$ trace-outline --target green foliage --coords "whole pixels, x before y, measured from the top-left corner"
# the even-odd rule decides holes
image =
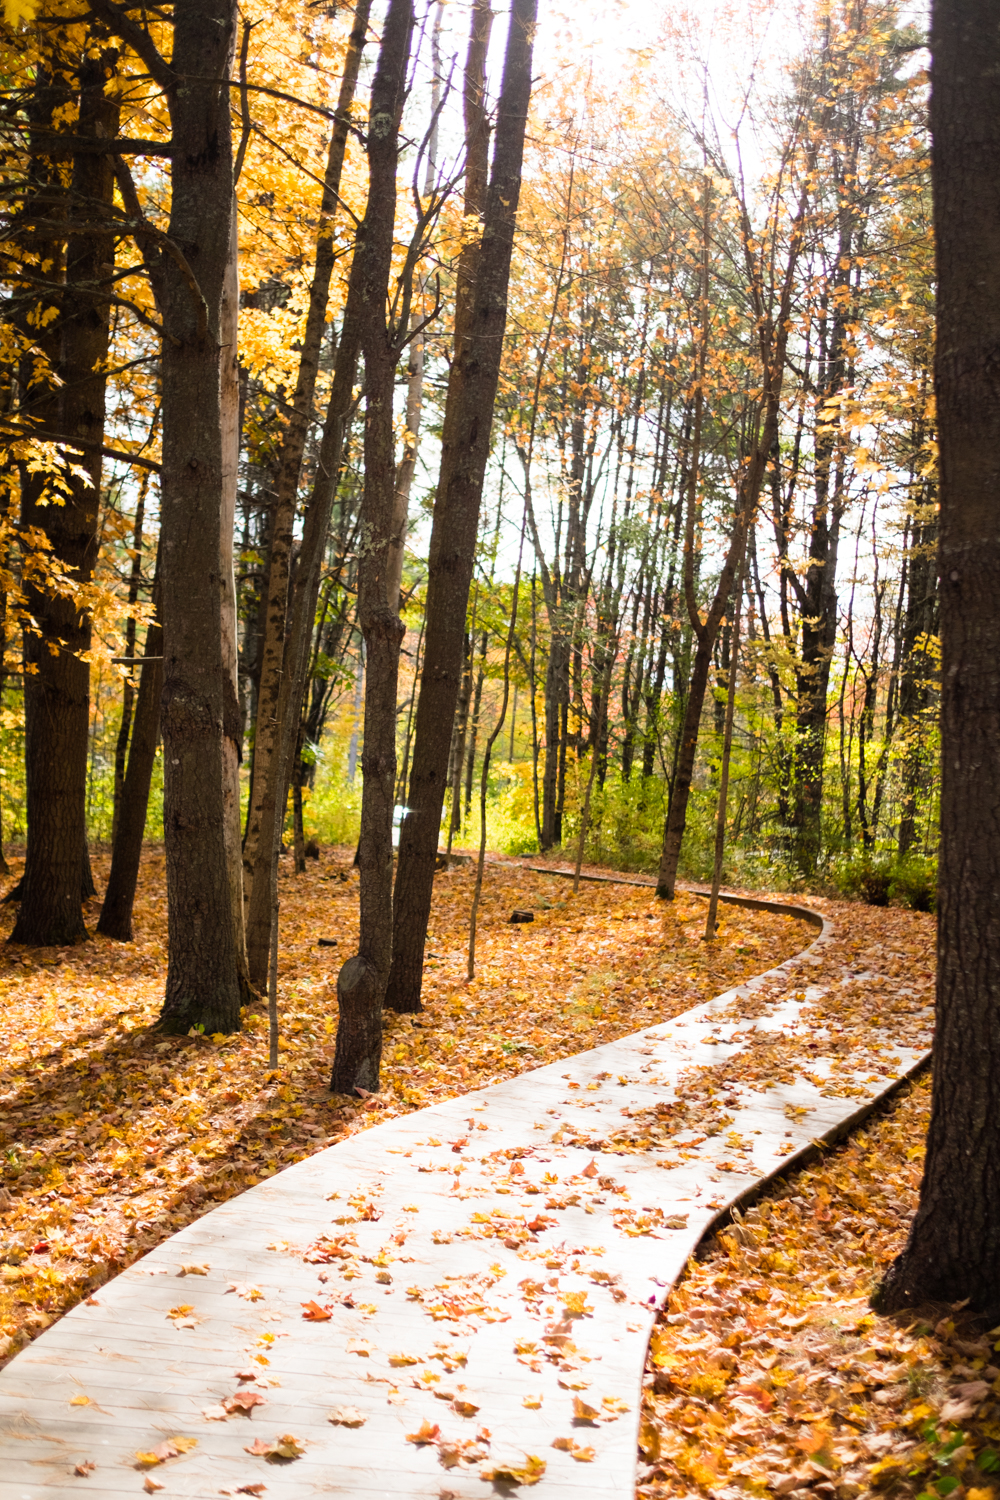
[[[914,856],[901,860],[888,854],[875,855],[868,852],[840,857],[832,862],[829,871],[833,885],[844,895],[859,897],[872,906],[887,906],[892,902],[919,911],[933,911],[936,905],[937,881],[936,861],[926,857]]]

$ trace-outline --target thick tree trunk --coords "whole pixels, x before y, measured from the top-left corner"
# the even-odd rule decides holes
[[[484,475],[489,454],[492,421],[506,321],[507,296],[531,81],[531,64],[537,0],[514,0],[511,12],[482,245],[474,286],[469,290],[467,331],[457,340],[442,441],[442,467],[429,551],[424,669],[418,706],[408,812],[401,831],[396,885],[393,960],[385,1003],[402,1012],[419,1011],[424,951],[447,766],[448,743],[462,667],[462,653]]]
[[[936,399],[940,454],[940,539],[942,690],[942,776],[939,872],[937,1009],[931,1120],[920,1202],[905,1249],[890,1268],[876,1299],[881,1309],[894,1310],[930,1299],[951,1304],[965,1300],[991,1324],[1000,1316],[1000,920],[1000,366],[1000,112],[997,108],[997,78],[1000,74],[1000,32],[994,7],[986,18],[981,0],[935,0],[932,12],[932,172],[937,253]]]
[[[136,702],[134,722],[119,806],[119,814],[113,842],[111,868],[97,932],[125,943],[133,940],[132,916],[158,735],[163,678],[162,629],[157,619],[148,628]],[[153,605],[157,618],[161,612],[159,577],[154,581]]]
[[[360,526],[366,541],[358,565],[359,624],[365,641],[367,678],[362,759],[363,783],[361,829],[357,859],[360,870],[360,920],[358,953],[348,960],[338,975],[339,1019],[331,1091],[378,1090],[382,1042],[382,1005],[392,952],[392,823],[396,762],[396,702],[402,623],[388,597],[395,480],[393,405],[394,378],[405,330],[386,325],[386,307],[394,238],[399,131],[413,28],[412,0],[390,0],[372,95],[368,141],[369,197],[351,271],[362,286],[362,342],[365,364],[364,487]]]
[[[163,446],[161,532],[164,679],[162,714],[164,766],[164,816],[169,928],[168,974],[160,1027],[183,1034],[195,1025],[222,1034],[239,1030],[241,1000],[247,998],[233,904],[227,800],[231,746],[239,741],[241,726],[222,622],[231,580],[224,574],[226,497],[231,463],[223,402],[224,364],[236,351],[222,348],[224,299],[231,268],[234,205],[229,89],[236,25],[236,0],[179,0],[174,9],[173,71],[184,80],[170,98],[173,142],[170,238],[185,250],[191,276],[170,256],[163,261]]]
[[[281,452],[271,530],[267,581],[263,602],[263,632],[250,797],[243,849],[243,887],[247,908],[248,959],[251,981],[262,988],[267,979],[273,894],[270,888],[275,807],[283,806],[288,767],[281,701],[285,675],[292,550],[302,460],[313,407],[336,249],[332,228],[338,208],[349,121],[367,29],[371,0],[358,0],[338,101],[338,120],[330,140],[316,243],[314,271],[298,370]],[[300,700],[291,705],[297,728]],[[256,882],[264,882],[255,900],[253,893]]]
[[[81,854],[86,844],[85,814],[89,719],[89,666],[81,657],[91,644],[91,621],[72,598],[29,586],[27,603],[38,628],[25,633],[25,740],[28,847],[19,914],[10,940],[41,945],[74,943],[87,936],[80,907],[84,888]],[[61,345],[57,364],[63,381],[58,398],[57,428],[71,446],[75,438],[100,447],[104,435],[106,379],[103,368],[109,342],[110,275],[114,260],[114,243],[101,212],[112,205],[114,178],[109,156],[81,152],[74,160],[71,189],[95,217],[93,228],[68,238],[65,265],[66,285],[78,289],[63,299],[58,326]],[[45,504],[45,476],[33,476],[23,491],[22,524],[47,533],[56,563],[76,582],[90,580],[96,559],[101,472],[100,453],[90,445],[76,461],[83,473],[66,472],[63,504]],[[94,56],[86,56],[80,67],[79,134],[114,138],[118,128],[118,104],[104,95],[105,80],[118,58],[115,49],[103,48]]]

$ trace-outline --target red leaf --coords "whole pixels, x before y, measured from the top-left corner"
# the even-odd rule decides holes
[[[329,1321],[332,1315],[315,1301],[313,1300],[301,1304],[304,1310],[302,1315],[305,1320],[314,1321]]]

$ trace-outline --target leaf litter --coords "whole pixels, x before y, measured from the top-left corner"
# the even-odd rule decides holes
[[[586,883],[575,898],[561,883],[511,864],[489,864],[480,915],[478,979],[465,983],[466,928],[474,879],[468,868],[436,876],[425,984],[423,1013],[413,1018],[386,1013],[382,1092],[359,1101],[327,1092],[337,1022],[335,984],[339,964],[356,941],[358,883],[347,851],[329,851],[304,875],[281,874],[281,1037],[278,1069],[268,1069],[264,1009],[245,1012],[245,1031],[235,1036],[160,1038],[152,1031],[161,1003],[167,961],[163,849],[151,845],[143,853],[135,910],[136,942],[123,945],[101,937],[73,949],[0,948],[2,1010],[0,1248],[0,1360],[6,1359],[75,1303],[211,1207],[316,1151],[390,1117],[481,1087],[665,1020],[799,950],[801,925],[775,914],[726,910],[718,944],[700,943],[705,903],[685,895],[672,904],[656,903],[648,890]],[[197,1305],[181,1301],[170,1315],[179,1330],[198,1326]],[[95,850],[92,861],[99,886],[107,879],[108,855]],[[508,925],[515,905],[535,910],[532,924]],[[0,906],[0,938],[10,932],[14,911]],[[335,929],[341,957],[316,941]],[[207,1268],[184,1264],[176,1274],[196,1278]],[[257,1289],[233,1284],[235,1294],[255,1302]]]

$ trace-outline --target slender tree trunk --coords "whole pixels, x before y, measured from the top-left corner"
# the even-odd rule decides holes
[[[719,892],[721,884],[726,836],[726,821],[740,641],[740,620],[743,590],[743,560],[736,589],[731,634],[731,644],[726,691],[717,809],[712,881],[704,937],[705,941],[713,941],[716,935]]]
[[[413,27],[412,0],[390,0],[373,88],[368,139],[369,199],[352,266],[362,285],[362,342],[365,364],[364,487],[360,527],[365,540],[358,566],[359,623],[366,644],[366,679],[361,829],[357,860],[360,871],[360,922],[358,952],[341,968],[337,983],[339,1018],[331,1091],[350,1095],[359,1087],[373,1092],[379,1088],[383,1000],[392,954],[392,823],[396,762],[396,702],[403,624],[388,597],[395,484],[393,390],[404,330],[386,325],[386,307],[394,240],[398,138]]]
[[[314,272],[296,382],[280,458],[271,534],[250,798],[242,855],[250,981],[263,988],[267,980],[273,900],[270,888],[275,809],[283,808],[292,750],[284,717],[291,710],[297,730],[301,698],[290,700],[286,685],[291,564],[300,471],[313,406],[336,248],[332,227],[338,207],[349,120],[367,29],[371,0],[358,0],[338,102],[338,120],[330,141],[316,243]],[[254,885],[261,880],[265,888],[254,898]]]
[[[537,621],[536,576],[533,572],[531,598],[531,632],[529,673],[530,715],[532,742],[532,772],[533,808],[537,839],[539,850],[544,852],[543,834],[540,812],[539,779],[538,771],[540,752],[537,719],[537,690],[536,671],[537,649]]]
[[[465,804],[466,820],[471,814],[472,792],[483,687],[485,678],[484,665],[486,654],[488,635],[484,630],[481,638],[480,667],[477,673],[473,697],[466,762],[465,783]]]
[[[222,441],[222,469],[219,576],[221,585],[220,622],[222,653],[224,710],[222,752],[224,838],[229,887],[241,986],[245,991],[248,986],[245,939],[240,798],[240,775],[244,722],[239,703],[237,609],[234,563],[234,543],[240,438],[239,421],[238,313],[239,301],[237,217],[234,205],[231,226],[231,239],[220,313],[220,390]]]
[[[89,723],[89,665],[80,657],[91,645],[91,620],[74,599],[28,587],[28,605],[38,629],[25,632],[25,739],[28,847],[18,918],[11,936],[13,942],[44,945],[73,943],[87,937],[81,911],[86,859],[86,787]],[[44,504],[45,477],[26,485],[21,523],[47,533],[56,562],[75,582],[89,581],[96,561],[106,383],[104,364],[109,344],[110,275],[114,262],[114,238],[108,231],[115,179],[109,155],[82,152],[74,159],[71,189],[94,218],[93,227],[68,237],[65,261],[66,286],[76,290],[63,296],[58,327],[61,345],[58,366],[63,382],[58,399],[58,429],[70,446],[78,438],[90,445],[76,461],[81,472],[66,472],[64,504]],[[118,132],[119,105],[105,94],[106,74],[114,68],[118,50],[99,43],[88,48],[79,70],[80,93],[79,134],[113,139]]]
[[[456,708],[449,778],[451,793],[451,803],[447,848],[450,855],[454,836],[461,831],[461,793],[472,691],[473,646],[474,635],[470,632],[465,637],[465,661]]]
[[[421,324],[425,316],[424,299],[426,288],[425,278],[421,275],[417,284],[407,369],[407,390],[402,462],[397,467],[387,594],[390,605],[398,612],[408,525],[409,505],[418,452],[423,405],[425,342]],[[431,38],[432,67],[430,107],[431,115],[424,181],[424,195],[428,198],[436,186],[438,146],[438,122],[441,100],[441,73],[440,36],[444,9],[443,0],[437,0]]]
[[[505,646],[501,704],[497,720],[485,744],[480,782],[480,833],[475,882],[470,917],[467,969],[467,980],[472,981],[475,975],[477,925],[485,868],[487,833],[487,798],[489,773],[493,748],[503,728],[510,691],[510,667],[512,650],[515,642],[525,535],[527,526],[527,501],[521,527],[518,557],[513,581],[511,612]]]
[[[403,762],[399,772],[396,789],[395,804],[400,805],[404,804],[409,767],[414,706],[417,696],[421,665],[421,656],[426,618],[422,613],[414,660],[414,674],[412,688],[408,706],[406,728],[404,738],[404,747]]]
[[[768,461],[777,443],[780,411],[795,275],[801,253],[803,230],[812,184],[809,172],[805,172],[774,307],[756,303],[762,388],[756,412],[748,413],[745,462],[740,472],[731,535],[716,591],[703,622],[694,594],[694,551],[693,538],[696,478],[700,462],[700,437],[703,378],[696,391],[691,480],[687,510],[683,583],[687,609],[697,643],[682,725],[676,748],[676,772],[671,782],[669,805],[657,882],[657,896],[673,900],[695,762],[699,725],[711,666],[713,646],[734,582],[737,566],[757,510]],[[702,244],[703,248],[702,297],[704,308],[700,368],[703,377],[708,334],[709,183],[706,177],[703,205]],[[755,264],[755,243],[744,208],[743,213],[743,242],[749,277],[758,300],[761,282]],[[808,162],[815,164],[814,148]]]
[[[396,926],[387,1004],[404,1013],[419,1010],[424,951],[445,782],[448,742],[462,666],[462,647],[506,319],[507,297],[531,80],[531,64],[537,0],[514,0],[511,12],[481,251],[473,287],[464,289],[469,305],[467,319],[459,303],[456,348],[443,434],[442,468],[429,552],[425,659],[416,719],[414,759],[406,817],[401,831],[396,888]]]
[[[1000,342],[1000,115],[995,98],[1000,65],[1000,32],[994,7],[986,18],[980,0],[935,0],[932,10],[932,175],[937,257],[937,329],[935,380],[940,456],[940,523],[942,735],[941,843],[939,860],[937,1001],[932,1108],[920,1202],[908,1240],[877,1293],[877,1306],[890,1311],[928,1301],[965,1302],[990,1324],[1000,1316],[1000,900],[1000,448],[1000,375],[995,354]]]
[[[545,758],[542,779],[542,820],[541,846],[543,853],[561,844],[562,834],[560,787],[565,783],[565,747],[563,729],[568,700],[570,641],[553,622],[550,634],[550,645],[545,684]]]
[[[115,748],[113,815],[112,824],[112,845],[116,837],[136,692],[131,664],[123,686],[122,716]],[[133,607],[137,604],[142,579],[143,545],[143,528],[149,477],[148,470],[141,479],[134,520],[132,564],[129,577],[128,604]],[[130,659],[134,656],[136,633],[135,617],[130,617],[126,624],[126,654]]]
[[[158,736],[163,678],[161,610],[161,594],[158,566],[152,601],[156,618],[147,631],[137,697],[134,723],[119,807],[119,818],[113,842],[111,868],[97,932],[125,943],[133,940],[132,917]]]
[[[168,974],[160,1027],[180,1034],[197,1025],[212,1033],[237,1031],[246,991],[234,902],[229,796],[232,747],[240,742],[242,727],[223,623],[231,583],[224,569],[231,456],[223,389],[235,348],[223,349],[227,284],[232,275],[234,196],[228,83],[236,33],[236,0],[178,0],[174,10],[173,72],[185,80],[170,96],[173,142],[170,236],[197,268],[195,284],[172,257],[164,259],[163,454],[161,518],[164,666],[162,721],[164,763],[164,815],[169,931]]]
[[[597,776],[600,751],[601,727],[607,716],[607,702],[610,692],[611,677],[618,643],[613,650],[607,648],[598,709],[598,720],[591,755],[591,763],[581,811],[574,872],[573,893],[578,894],[580,876],[586,844],[594,782]]]
[[[926,496],[924,514],[914,522],[906,564],[906,604],[902,634],[899,709],[904,745],[902,772],[902,797],[898,841],[899,855],[904,858],[917,843],[917,818],[920,794],[926,794],[930,777],[930,758],[924,741],[932,703],[937,692],[936,665],[928,648],[933,637],[938,634],[937,516],[931,509],[931,493]]]

